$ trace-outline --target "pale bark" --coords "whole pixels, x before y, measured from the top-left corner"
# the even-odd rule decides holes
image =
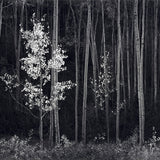
[[[16,72],[18,79],[18,83],[20,83],[20,62],[21,46],[21,38],[22,40],[21,36],[21,32],[19,28],[19,32],[17,37],[17,26],[18,28],[17,23],[17,15],[18,17],[17,12],[17,2],[16,0],[15,7],[15,17],[16,15],[15,20],[15,43],[19,42],[17,43],[19,44],[15,44],[16,49],[15,50],[16,54],[15,52],[16,56]],[[24,0],[22,4],[20,19],[20,23],[21,27],[23,27],[23,23],[24,15],[23,16],[24,12],[24,8],[26,1]],[[20,101],[20,95],[19,97],[20,93],[20,89],[19,86],[16,90],[16,95],[17,101]],[[19,109],[19,104],[16,109],[20,110]],[[18,37],[18,41],[16,40],[17,38]]]
[[[138,92],[138,96],[139,114],[139,141],[140,145],[142,145],[144,141],[144,108],[144,101],[143,84],[143,61],[144,39],[144,27],[145,9],[145,0],[143,0],[143,5],[142,22],[142,27],[141,44],[140,41],[140,37],[138,25],[138,0],[135,0],[134,5],[134,21],[135,43],[135,51],[137,58],[137,72]]]
[[[145,21],[145,0],[143,0],[143,4],[142,5],[143,9],[142,18],[142,28],[141,43],[141,55],[140,70],[140,93],[141,91],[140,95],[141,97],[142,113],[142,145],[144,142],[144,135],[145,119],[145,108],[144,99],[144,95],[143,80],[143,69],[144,59],[143,61],[144,53],[144,37]]]
[[[54,89],[54,87],[58,81],[58,74],[56,70],[52,69],[51,72],[51,90],[52,106],[52,111],[50,113],[50,136],[49,136],[51,147],[53,144],[53,110],[54,112],[55,129],[55,141],[56,145],[60,143],[60,137],[59,120],[59,114],[58,109],[59,111],[58,105],[58,101],[54,102],[53,103],[54,96],[55,96],[57,95],[53,95]],[[58,0],[54,0],[54,4],[53,19],[53,28],[52,45],[52,56],[54,56],[53,53],[54,50],[57,49],[58,45]]]
[[[121,18],[120,13],[120,0],[118,0],[118,8],[117,6],[118,12],[117,18],[118,34],[118,39],[117,54],[117,64],[116,68],[117,66],[116,82],[117,99],[116,114],[116,142],[120,141],[119,140],[119,125],[120,109],[120,66],[121,50],[121,31],[120,16]]]
[[[41,73],[40,80],[40,101],[39,114],[39,130],[40,142],[40,146],[42,150],[43,148],[43,116],[42,103],[42,75]]]
[[[106,51],[107,53],[106,48],[106,40],[105,36],[106,36],[105,32],[105,28],[104,15],[104,5],[102,0],[101,0],[102,10],[102,25],[103,35],[102,33],[103,39],[103,49],[104,63],[104,67],[105,83],[105,104],[106,120],[106,127],[107,133],[106,131],[107,135],[107,141],[109,144],[109,106],[108,99],[109,95],[108,90],[108,84],[107,80],[108,82],[107,77],[108,77],[107,73],[108,75],[107,66],[107,58]]]
[[[83,104],[82,119],[82,140],[85,145],[86,143],[86,119],[87,103],[87,98],[88,82],[87,84],[88,80],[88,67],[89,53],[90,39],[91,23],[91,7],[90,0],[88,0],[88,11],[87,24],[86,39],[86,43],[85,56],[85,60],[84,75],[84,79],[83,94]]]
[[[131,87],[130,72],[130,61],[129,46],[129,29],[128,18],[128,14],[127,7],[125,3],[126,8],[126,13],[125,11],[126,15],[126,19],[127,23],[126,25],[127,25],[126,37],[126,41],[127,55],[127,79],[128,93],[128,103],[130,108],[131,91]],[[126,1],[126,0],[125,1],[126,4]]]
[[[92,15],[92,19],[91,32],[91,56],[92,60],[93,72],[93,81],[94,89],[96,92],[97,88],[97,81],[96,83],[97,77],[97,58],[98,60],[97,56],[97,52],[96,39],[96,33],[98,18],[98,11],[97,14],[96,18],[95,27],[93,22],[94,18],[94,15],[93,17],[94,12]],[[95,91],[94,94],[94,104],[95,110],[96,120],[98,123],[98,113],[97,100],[96,93]]]
[[[145,53],[148,49],[148,45],[147,44],[149,39],[148,38],[148,13],[149,15],[148,11],[149,13],[148,0],[146,0],[146,12],[145,27]],[[149,56],[145,55],[144,56],[144,93],[148,92],[147,91],[147,71],[148,73],[147,68],[148,64],[147,63],[147,57]]]
[[[156,113],[157,109],[157,105],[156,107],[157,103],[156,105],[157,99],[157,72],[158,74],[157,69],[157,44],[158,28],[158,0],[155,0],[154,3],[154,28],[155,26],[154,31],[154,108]]]

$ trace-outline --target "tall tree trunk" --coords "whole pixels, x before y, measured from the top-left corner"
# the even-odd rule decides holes
[[[16,72],[18,79],[18,83],[20,83],[20,62],[21,46],[21,32],[19,28],[18,39],[18,44],[14,44],[16,45]],[[18,18],[17,11],[17,0],[15,3],[15,17],[16,15],[15,19],[15,43],[17,42],[16,37],[17,39],[17,29],[16,27],[18,27],[17,24],[17,16]],[[23,16],[24,12],[24,8],[25,4],[26,1],[24,0],[22,4],[20,19],[20,23],[21,27],[23,27],[23,23],[24,15]],[[19,97],[20,93],[20,88],[18,87],[16,91],[16,98],[19,103],[20,100],[20,95]],[[16,109],[20,110],[19,106],[17,103],[17,107]]]
[[[93,80],[94,90],[96,91],[97,89],[97,81],[96,83],[97,77],[97,53],[96,38],[96,32],[98,20],[98,11],[97,11],[95,26],[94,25],[94,13],[92,13],[92,18],[91,33],[91,55],[92,59],[93,73]],[[96,93],[95,91],[94,93],[94,103],[95,111],[96,121],[98,125],[98,113],[97,98]]]
[[[75,51],[75,58],[76,74],[76,84],[75,99],[75,142],[78,143],[78,103],[79,87],[79,59],[78,48],[78,44],[77,40],[78,42],[77,31],[76,33],[77,27],[75,13],[72,6],[71,1],[71,0],[70,1],[70,6],[72,13],[74,25],[74,35]],[[81,20],[81,14],[82,10],[80,10],[80,22]]]
[[[17,36],[18,38],[17,33],[17,26],[18,28],[17,21],[17,17],[18,19],[17,15],[18,17],[17,12],[17,0],[15,0],[14,14],[14,23],[15,21],[14,30],[14,42],[15,52],[15,56],[17,53]],[[16,56],[16,57],[17,57],[18,56]]]
[[[126,30],[127,28],[126,35],[126,48],[127,52],[126,50],[127,54],[127,79],[128,93],[128,106],[130,107],[131,92],[131,88],[130,73],[130,62],[129,47],[129,28],[128,19],[129,21],[128,16],[127,6],[127,2],[128,1],[124,0],[125,5],[125,9],[126,21],[126,28],[127,26]]]
[[[157,110],[156,104],[157,106],[156,101],[157,103],[157,72],[158,74],[157,69],[157,42],[158,30],[157,32],[158,28],[157,29],[158,25],[158,0],[155,0],[154,3],[154,28],[155,26],[154,31],[154,104],[155,114]]]
[[[0,36],[1,38],[1,34],[2,24],[2,17],[3,5],[3,0],[1,0],[0,5]]]
[[[137,73],[138,91],[138,96],[139,114],[139,139],[140,145],[142,145],[144,141],[144,108],[144,101],[143,84],[143,59],[144,41],[144,27],[145,9],[145,0],[143,0],[143,6],[142,4],[143,9],[142,16],[142,27],[141,44],[140,41],[140,37],[138,25],[138,0],[135,0],[134,5],[134,23],[135,41],[135,50],[137,58]]]
[[[40,102],[39,115],[39,130],[40,142],[40,146],[42,150],[43,148],[43,116],[42,103],[42,75],[41,73],[40,80]]]
[[[117,96],[117,100],[116,115],[116,142],[120,141],[119,140],[119,125],[120,109],[120,66],[121,50],[121,31],[120,16],[121,18],[120,13],[120,0],[118,0],[118,8],[117,6],[118,12],[117,18],[118,34],[118,39],[117,54],[117,67],[116,82],[116,86]]]
[[[106,43],[105,33],[105,29],[104,14],[104,7],[103,0],[101,0],[102,10],[102,25],[103,35],[102,33],[103,39],[103,50],[104,56],[103,54],[104,58],[104,67],[105,83],[105,105],[106,119],[106,123],[107,139],[108,144],[109,142],[109,111],[108,96],[109,96],[108,89],[108,81],[107,83],[108,79],[107,81],[108,76],[107,73],[108,75],[107,66],[107,59],[106,50],[106,46],[105,42]]]
[[[146,0],[146,18],[145,23],[146,21],[145,26],[146,26],[145,29],[145,51],[147,54],[148,48],[148,44],[147,46],[148,40],[148,15],[149,9],[148,4],[148,0]],[[147,71],[148,73],[147,68],[148,64],[147,63],[147,57],[149,56],[145,55],[144,56],[144,93],[147,93]]]
[[[145,111],[144,96],[144,91],[143,82],[144,84],[143,79],[143,69],[144,59],[143,61],[144,57],[143,59],[144,55],[144,31],[145,27],[144,29],[145,23],[145,0],[141,1],[143,2],[142,8],[143,6],[142,21],[142,28],[141,43],[141,55],[140,59],[141,57],[140,61],[141,59],[140,64],[140,90],[141,94],[140,92],[141,97],[142,113],[142,145],[144,142],[144,135],[145,119]]]
[[[53,27],[55,37],[55,41],[53,43],[54,48],[57,49],[58,45],[58,1],[60,0],[55,0],[54,3],[55,1],[54,7],[55,15],[54,20],[55,24],[54,22],[54,29]],[[59,111],[58,104],[58,100],[56,103],[55,111],[54,109],[55,124],[55,136],[56,144],[59,144],[60,142],[60,135],[59,120],[59,114],[58,109]],[[55,85],[58,81],[58,73],[59,72],[55,71],[54,75],[54,79]]]
[[[87,102],[87,91],[88,87],[87,89],[88,85],[87,83],[88,81],[88,67],[89,53],[90,39],[91,23],[91,5],[90,0],[86,1],[88,2],[88,14],[87,21],[86,42],[85,56],[85,60],[84,75],[84,80],[83,95],[83,104],[82,119],[82,140],[85,145],[86,143],[86,118]]]
[[[127,125],[126,127],[127,113],[127,105],[129,109],[130,107],[131,92],[131,88],[130,73],[130,63],[129,46],[129,25],[127,5],[127,0],[122,1],[124,2],[124,14],[125,18],[124,16],[123,32],[122,41],[123,45],[122,43],[121,58],[121,68],[122,66],[121,71],[122,71],[121,74],[122,81],[123,87],[123,97],[124,113],[124,120],[123,135],[125,135],[126,129]],[[124,53],[126,53],[127,63],[126,64],[127,69],[126,71],[124,67],[125,65],[124,61],[125,57]],[[127,82],[125,82],[125,75],[127,75]],[[126,95],[126,85],[127,87],[127,94],[129,95]],[[124,72],[127,71],[127,73]],[[126,52],[125,51],[126,49]]]
[[[58,101],[54,102],[53,101],[52,99],[52,111],[50,111],[50,135],[49,137],[51,146],[53,146],[53,110],[54,112],[55,129],[55,140],[56,144],[59,144],[60,142],[60,133],[59,122]],[[52,57],[54,56],[53,53],[53,51],[57,49],[58,45],[58,0],[54,0],[54,4],[53,19],[53,28],[52,45]],[[54,98],[54,96],[57,96],[55,95],[53,95],[54,89],[54,87],[58,81],[58,72],[56,70],[52,69],[51,72],[51,97]]]
[[[42,150],[44,146],[43,131],[43,111],[42,106],[43,108],[42,104],[43,106],[42,101],[42,97],[43,89],[42,88],[43,84],[42,86],[43,81],[42,72],[41,70],[40,81],[40,100],[39,115],[39,131],[40,145],[40,146]],[[40,4],[37,0],[37,19],[40,20],[41,18],[41,16],[40,11],[41,13],[40,8]],[[41,67],[41,64],[40,65]]]

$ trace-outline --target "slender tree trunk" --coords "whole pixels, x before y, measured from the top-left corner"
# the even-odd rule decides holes
[[[141,106],[142,108],[141,104],[140,91],[140,80],[139,82],[140,78],[139,80],[140,74],[140,39],[138,25],[138,0],[135,0],[134,3],[134,30],[135,36],[134,34],[135,40],[135,51],[137,59],[137,71],[138,87],[138,97],[139,113],[139,139],[141,145],[142,143],[142,125]]]
[[[54,109],[55,124],[55,136],[56,144],[59,144],[60,142],[60,135],[59,120],[59,114],[58,110],[59,112],[58,104],[58,100],[56,103],[55,111]],[[55,17],[54,21],[55,19],[54,29],[53,29],[55,33],[53,34],[57,37],[55,37],[55,41],[54,40],[53,45],[54,47],[54,42],[55,42],[55,49],[57,49],[58,45],[58,1],[60,0],[55,0],[54,3],[55,1],[54,7],[55,13]],[[55,71],[54,75],[54,79],[55,85],[58,81],[58,73],[59,72]]]
[[[54,87],[58,81],[58,74],[56,70],[52,69],[51,72],[51,90],[52,106],[52,111],[50,113],[50,135],[49,137],[51,146],[53,146],[53,110],[54,112],[55,129],[55,140],[56,144],[59,144],[60,142],[60,133],[59,122],[58,101],[54,102],[53,103],[54,96],[58,96],[57,95],[53,95],[54,89]],[[53,28],[52,45],[52,56],[54,56],[53,53],[53,51],[57,49],[58,45],[58,0],[54,0],[54,4],[53,21]]]
[[[77,101],[77,107],[75,106],[77,109],[77,111],[75,111],[75,118],[77,115],[77,118],[75,122],[75,127],[76,125],[75,130],[75,137],[77,137],[76,140],[77,138],[77,143],[78,141],[78,99],[79,87],[78,89],[79,85],[80,85],[79,79],[80,71],[79,72],[80,68],[80,64],[78,63],[80,63],[79,59],[80,49],[80,45],[81,31],[82,14],[83,10],[83,5],[81,5],[80,8],[79,22],[78,26],[78,30],[77,45],[77,58],[76,56],[77,62],[77,66],[76,68],[78,72],[77,73],[78,76],[77,81],[78,79],[77,84],[78,87],[77,88],[76,95],[75,99],[76,97],[75,101]]]
[[[123,135],[125,135],[126,129],[127,112],[127,105],[125,104],[128,104],[128,109],[130,106],[130,68],[129,51],[129,34],[128,17],[127,4],[127,0],[122,1],[124,2],[124,15],[123,28],[122,44],[121,57],[121,74],[122,82],[123,88],[122,86],[123,91],[122,94],[123,92],[123,97],[122,101],[123,99],[124,111],[124,120]],[[124,53],[126,53],[127,63],[126,65],[127,67],[127,73],[124,72],[126,71],[124,67],[125,65],[124,61],[125,57]],[[126,87],[127,85],[128,96],[126,96]],[[125,75],[127,75],[127,84],[125,81]],[[126,49],[126,52],[125,51]]]
[[[127,2],[128,1],[124,0],[125,2],[125,10],[126,20],[126,24],[127,28],[125,29],[127,29],[126,34],[126,43],[127,57],[127,79],[128,93],[128,106],[130,107],[131,92],[131,88],[130,75],[130,62],[129,47],[129,31],[128,16],[127,6]]]
[[[134,51],[134,14],[132,14],[132,18],[133,16],[131,23],[131,30],[128,32],[131,34],[129,34],[131,38],[130,39],[130,44],[129,42],[130,46],[130,52],[131,56],[130,63],[131,71],[130,69],[131,73],[130,71],[131,83],[131,88],[130,92],[131,90],[131,95],[133,95],[130,100],[131,100],[131,107],[134,106],[135,96],[136,80],[136,74],[137,76],[136,71],[136,59]],[[131,114],[132,117],[133,113],[133,111]]]
[[[148,14],[149,10],[148,5],[148,0],[146,0],[146,18],[145,23],[146,21],[145,26],[146,26],[145,29],[145,51],[147,54],[148,48],[148,44],[147,46],[148,40]],[[145,55],[143,56],[145,56],[144,59],[144,93],[147,93],[147,71],[148,73],[147,68],[148,64],[147,63],[147,57],[149,56]]]
[[[91,5],[90,0],[86,1],[88,2],[88,12],[87,25],[86,38],[86,42],[85,57],[85,61],[84,76],[84,80],[83,95],[83,104],[82,119],[82,140],[85,145],[86,143],[86,119],[87,103],[87,91],[88,83],[87,85],[88,79],[88,67],[89,53],[90,39],[91,23]]]
[[[144,37],[145,21],[145,0],[143,0],[143,5],[141,6],[143,6],[142,21],[142,28],[141,43],[141,55],[140,70],[140,87],[141,95],[140,93],[141,97],[142,113],[142,145],[144,142],[144,135],[145,119],[145,111],[144,96],[144,90],[143,83],[144,85],[143,78],[143,72],[144,68],[143,70],[144,58],[143,59],[144,55]]]
[[[70,7],[72,12],[74,25],[74,33],[75,49],[75,58],[76,74],[76,84],[75,99],[75,142],[78,143],[78,103],[79,87],[79,59],[78,48],[78,44],[77,40],[78,42],[77,31],[76,33],[77,27],[75,13],[72,7],[71,0],[70,1]],[[79,11],[81,12],[81,10]],[[79,14],[81,15],[81,13]]]
[[[17,54],[17,36],[18,38],[17,33],[17,26],[18,28],[17,21],[17,0],[15,0],[15,4],[14,13],[14,23],[15,21],[14,30],[14,43],[15,51],[15,55],[18,55]],[[16,56],[16,57],[17,57],[18,56]]]
[[[2,24],[2,17],[3,5],[3,0],[1,0],[0,5],[0,36],[1,38],[1,34]]]
[[[21,46],[21,32],[19,28],[18,43],[19,44],[15,44],[16,46],[16,71],[18,79],[18,83],[20,83],[20,62]],[[20,19],[20,24],[22,28],[23,26],[24,12],[25,0],[24,0],[22,4]],[[20,88],[18,87],[16,91],[16,97],[17,101],[20,101],[20,95],[19,97],[20,93]],[[19,16],[17,14],[17,2],[16,0],[15,9],[15,16]],[[15,27],[19,27],[17,25],[17,17],[15,17]],[[17,28],[15,28],[15,39],[17,38]],[[17,105],[17,107],[16,109],[20,110],[19,109],[19,105]],[[15,43],[18,41],[16,40],[15,40]]]
[[[42,103],[42,75],[41,73],[40,80],[40,103],[39,114],[40,118],[39,116],[40,120],[39,118],[40,121],[39,124],[40,122],[39,126],[39,130],[40,142],[40,146],[42,150],[43,148],[43,116]]]
[[[139,139],[140,145],[142,145],[144,141],[144,108],[144,101],[143,84],[143,62],[144,38],[144,28],[145,10],[145,0],[143,0],[143,6],[142,4],[143,9],[142,18],[142,27],[141,44],[140,42],[140,38],[138,26],[138,0],[135,0],[134,5],[134,23],[135,41],[135,50],[137,57],[137,70],[138,88],[138,95],[139,113]]]
[[[107,81],[108,76],[107,73],[108,75],[107,66],[107,61],[106,48],[106,44],[105,33],[105,29],[104,14],[104,7],[103,0],[101,0],[102,8],[102,25],[103,35],[102,33],[103,39],[103,50],[104,56],[103,54],[104,58],[104,67],[105,83],[105,105],[106,119],[106,123],[107,139],[108,144],[109,142],[109,111],[108,96],[109,96],[108,89],[108,82],[107,84],[108,79]]]
[[[154,104],[155,114],[157,110],[156,101],[157,103],[157,72],[158,74],[157,69],[157,42],[158,30],[157,26],[158,28],[158,0],[155,0],[154,3],[154,28],[155,26],[154,31]]]
[[[113,70],[113,77],[116,77],[116,59],[115,61],[116,53],[115,55],[116,51],[115,38],[115,9],[114,11],[112,21],[112,62],[113,66],[112,64]],[[114,94],[111,94],[111,98],[112,104],[115,100]],[[115,80],[114,83],[112,81],[111,86],[112,89],[115,88]]]
[[[118,12],[117,18],[118,34],[118,44],[117,48],[118,46],[117,51],[117,68],[116,83],[117,98],[117,102],[116,115],[116,142],[120,141],[119,140],[119,125],[120,109],[120,66],[121,50],[121,32],[120,17],[121,17],[120,14],[120,0],[118,0],[118,8],[117,6]]]
[[[94,24],[93,20],[94,20],[93,16],[94,12],[92,15],[92,19],[91,32],[91,55],[92,59],[93,73],[93,77],[94,89],[96,92],[97,88],[97,80],[96,82],[97,78],[97,51],[96,42],[95,38],[96,39],[95,35],[96,35],[97,24],[98,20],[98,16],[96,16],[96,19],[95,26],[94,28]],[[95,91],[94,93],[94,103],[95,111],[96,121],[98,125],[98,111],[97,100],[97,96]],[[97,13],[98,15],[98,12]]]

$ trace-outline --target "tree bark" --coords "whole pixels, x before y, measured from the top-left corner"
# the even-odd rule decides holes
[[[18,82],[20,85],[20,62],[21,46],[21,32],[19,28],[18,39],[18,44],[15,44],[16,50],[15,49],[16,53],[16,73],[18,78]],[[16,3],[15,6],[15,43],[17,43],[17,26],[18,28],[17,23],[17,15],[18,17],[17,12],[17,1],[14,3]],[[23,27],[23,23],[24,15],[23,17],[24,12],[24,8],[25,4],[26,1],[24,0],[22,4],[20,19],[20,23],[21,27]],[[16,90],[16,97],[17,101],[20,101],[20,95],[19,97],[20,93],[20,89],[19,86]],[[21,110],[19,107],[19,106],[18,104],[16,109]]]
[[[154,109],[156,114],[157,108],[156,104],[157,100],[157,72],[158,74],[157,69],[157,42],[158,30],[157,26],[158,28],[158,0],[155,0],[154,3],[154,28],[155,26],[154,31]]]
[[[106,51],[107,53],[106,48],[106,40],[105,36],[106,36],[105,32],[105,28],[104,15],[104,7],[103,0],[101,0],[102,10],[102,26],[103,30],[102,28],[103,32],[102,36],[103,38],[103,48],[104,64],[104,68],[105,84],[105,104],[106,120],[106,126],[107,140],[108,144],[109,142],[109,129],[110,131],[109,126],[109,106],[108,99],[109,95],[108,90],[108,81],[107,83],[108,79],[107,81],[108,76],[107,73],[108,75],[107,66],[107,58]]]
[[[118,0],[118,8],[117,6],[118,13],[117,18],[118,34],[118,39],[117,54],[117,70],[116,79],[116,83],[117,99],[116,114],[116,142],[120,141],[119,140],[119,125],[120,109],[120,66],[121,50],[121,31],[120,16],[121,18],[120,13],[120,0]]]
[[[135,41],[135,51],[137,59],[137,73],[138,91],[138,96],[139,114],[139,142],[141,146],[144,142],[144,109],[144,101],[143,84],[143,59],[144,41],[144,27],[145,9],[145,0],[143,0],[143,6],[142,4],[143,9],[142,18],[142,27],[141,44],[140,41],[140,37],[138,25],[138,0],[135,0],[134,5],[134,23]]]
[[[60,136],[59,119],[59,114],[58,109],[59,111],[58,105],[58,101],[54,102],[53,103],[54,96],[58,96],[57,95],[53,95],[54,89],[54,87],[58,81],[58,74],[56,70],[52,69],[51,72],[51,90],[52,106],[52,111],[50,111],[50,135],[49,137],[51,146],[53,146],[53,110],[54,112],[55,129],[55,141],[56,145],[60,143]],[[54,4],[53,19],[53,27],[52,44],[52,56],[54,56],[53,53],[53,51],[57,49],[58,45],[58,0],[54,0]]]
[[[144,29],[145,23],[145,0],[143,0],[143,6],[142,4],[143,9],[142,18],[142,28],[141,43],[141,55],[140,70],[140,90],[141,94],[140,92],[141,97],[142,113],[142,145],[144,142],[144,135],[145,119],[145,108],[144,104],[145,106],[144,101],[144,91],[143,82],[144,84],[143,79],[143,68],[144,64],[143,66],[144,62],[143,58],[144,56],[144,31],[145,27]]]
[[[1,0],[0,7],[0,38],[1,36],[2,24],[2,19],[3,15],[2,17],[3,5],[3,0]]]
[[[75,13],[72,6],[71,1],[71,0],[70,1],[70,6],[72,13],[74,25],[74,35],[75,51],[75,64],[76,68],[75,66],[76,70],[76,84],[75,99],[75,142],[78,143],[78,103],[79,87],[79,57],[78,48],[78,44],[77,40],[78,42],[77,31],[76,33],[77,27]],[[81,15],[82,9],[80,9],[80,21],[81,21]],[[80,22],[78,22],[80,23],[82,22]]]
[[[90,39],[91,23],[91,7],[90,0],[86,1],[88,2],[88,10],[87,25],[86,38],[86,42],[85,57],[84,75],[84,80],[83,95],[83,104],[82,119],[82,141],[85,145],[86,143],[86,119],[87,103],[87,91],[88,83],[87,85],[88,79],[88,67],[89,53]]]
[[[93,80],[94,90],[96,91],[97,89],[97,81],[96,83],[97,77],[97,57],[98,59],[97,55],[97,51],[96,40],[96,32],[98,20],[98,10],[97,13],[95,25],[94,24],[94,13],[92,13],[92,18],[91,33],[91,56],[92,60],[93,72]],[[97,100],[96,93],[95,91],[94,93],[94,103],[95,111],[96,121],[98,125],[98,111]]]
[[[40,123],[39,121],[39,130],[40,142],[40,146],[42,150],[43,148],[43,116],[42,103],[42,75],[41,73],[40,80],[40,102],[39,115],[40,116],[39,119]]]

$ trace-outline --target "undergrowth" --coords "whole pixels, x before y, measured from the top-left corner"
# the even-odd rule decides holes
[[[137,140],[138,142],[138,138],[137,134],[135,134],[127,140],[122,142],[117,143],[119,144],[111,143],[103,143],[99,144],[95,143],[90,143],[86,145],[81,144],[83,143],[76,144],[69,141],[65,135],[64,134],[61,138],[61,144],[51,149],[44,148],[42,151],[38,143],[33,145],[30,144],[30,138],[21,140],[18,136],[14,136],[7,140],[3,138],[4,139],[0,139],[0,159],[3,160],[58,160],[159,160],[160,158],[160,149],[157,145],[160,139],[155,135],[157,134],[153,134],[152,138],[142,146],[142,147],[138,145]]]

